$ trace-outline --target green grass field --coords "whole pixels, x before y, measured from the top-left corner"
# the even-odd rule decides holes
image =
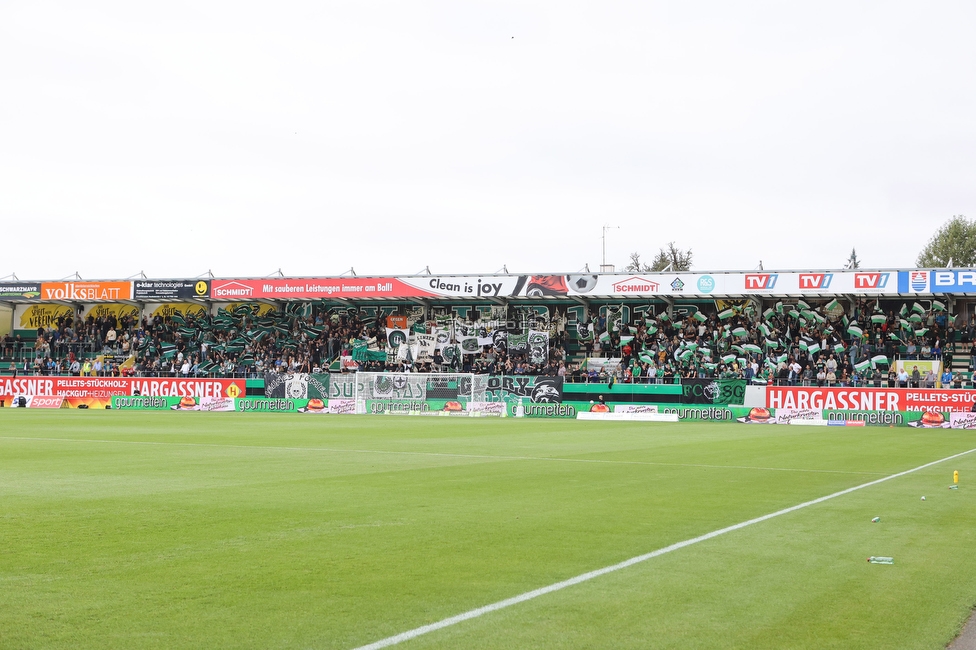
[[[497,419],[1,410],[0,418],[0,648],[353,648],[722,528],[974,448],[973,432],[947,430],[625,423]],[[964,622],[976,597],[976,459],[974,453],[689,546],[616,572],[407,641],[405,648],[943,648]],[[894,555],[893,567],[867,564],[868,555]],[[960,490],[948,490],[955,469],[961,472]]]

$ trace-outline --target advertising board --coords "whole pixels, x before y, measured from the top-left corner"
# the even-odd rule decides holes
[[[241,379],[139,378],[124,377],[0,377],[0,395],[56,396],[70,398],[110,398],[116,395],[215,397],[242,397],[245,393],[245,381]]]
[[[976,401],[976,391],[953,389],[918,389],[833,387],[829,388],[793,386],[787,387],[771,387],[766,388],[766,407],[771,408],[790,408],[828,410],[897,411],[970,411]]]

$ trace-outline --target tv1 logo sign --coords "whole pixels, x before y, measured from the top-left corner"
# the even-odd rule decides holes
[[[801,273],[799,276],[799,290],[808,290],[825,289],[829,288],[833,277],[833,273]]]
[[[758,274],[745,274],[745,290],[769,290],[774,289],[779,275],[775,273],[760,273]]]
[[[878,290],[886,288],[890,273],[854,273],[854,289],[857,291],[872,290]]]

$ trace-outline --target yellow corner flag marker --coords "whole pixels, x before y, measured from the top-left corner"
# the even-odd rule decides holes
[[[959,471],[955,470],[953,474],[953,480],[954,484],[958,484],[959,482]]]

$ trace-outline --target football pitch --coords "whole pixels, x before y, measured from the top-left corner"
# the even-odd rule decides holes
[[[812,427],[434,417],[1,410],[0,418],[0,648],[353,648],[397,642],[396,648],[944,648],[968,617],[976,595],[976,434],[950,429]],[[894,556],[894,565],[868,564],[867,556]],[[960,471],[960,488],[949,490],[954,470]]]

